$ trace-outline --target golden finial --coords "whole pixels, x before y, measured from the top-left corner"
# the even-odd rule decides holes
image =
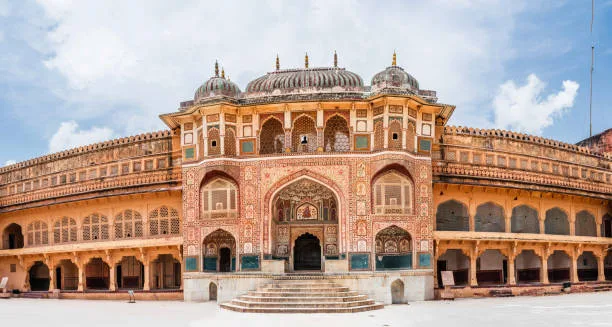
[[[218,61],[215,61],[215,76],[217,77],[219,76],[219,72]]]
[[[396,66],[396,54],[395,50],[394,50],[392,62],[392,66]]]
[[[221,77],[224,78],[225,78],[225,75],[224,68],[222,68],[221,73]]]
[[[305,68],[308,68],[309,64],[309,61],[307,52],[306,51],[305,60]]]
[[[336,51],[334,51],[334,67],[338,67],[338,59]]]

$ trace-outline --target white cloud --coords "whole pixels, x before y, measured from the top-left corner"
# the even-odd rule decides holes
[[[55,92],[79,110],[71,111],[69,119],[97,119],[121,134],[129,134],[162,127],[157,114],[175,111],[180,101],[191,99],[196,88],[211,76],[214,60],[219,59],[227,74],[244,89],[250,80],[273,69],[275,55],[279,53],[282,68],[301,67],[305,50],[309,53],[311,66],[328,66],[332,64],[332,52],[338,50],[340,65],[361,75],[367,85],[373,75],[390,64],[392,50],[398,51],[398,63],[417,78],[423,88],[438,90],[441,101],[458,105],[453,123],[468,121],[472,125],[490,124],[481,111],[482,105],[489,102],[492,86],[503,82],[503,63],[514,54],[510,41],[514,28],[515,16],[525,8],[520,0],[510,6],[504,1],[435,1],[419,2],[408,5],[402,2],[388,3],[382,6],[375,2],[318,0],[294,2],[268,1],[216,2],[189,1],[178,4],[165,1],[43,1],[39,3],[50,20],[54,22],[44,41],[49,44],[52,55],[46,62],[48,68],[61,74],[67,81],[67,87],[53,86]]]
[[[0,0],[0,17],[8,17],[11,12],[11,7],[9,1],[10,0]]]
[[[78,124],[74,121],[68,121],[66,122],[62,122],[56,132],[51,138],[49,142],[49,152],[51,153],[60,151],[71,148],[108,140],[114,136],[113,130],[107,127],[93,127],[89,129],[80,129]]]
[[[4,165],[5,166],[9,166],[17,163],[17,161],[15,160],[7,160]]]
[[[543,92],[547,84],[541,80],[535,74],[531,74],[527,77],[526,84],[517,86],[514,81],[508,81],[501,85],[493,101],[495,125],[499,128],[509,129],[538,135],[542,134],[543,129],[553,124],[554,118],[562,115],[564,111],[573,106],[580,85],[574,81],[567,80],[562,82],[562,89],[556,93],[552,93],[544,98]]]

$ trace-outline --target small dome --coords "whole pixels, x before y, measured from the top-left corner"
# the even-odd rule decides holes
[[[374,76],[371,81],[372,91],[376,91],[388,88],[396,88],[407,89],[418,94],[419,86],[418,80],[406,72],[403,68],[396,65],[396,56],[394,52],[392,65],[388,67]]]
[[[195,102],[197,102],[202,99],[218,96],[238,97],[240,95],[241,91],[237,85],[226,78],[223,70],[221,76],[219,76],[218,65],[219,64],[215,63],[215,76],[212,77],[203,84],[196,90],[194,98]]]

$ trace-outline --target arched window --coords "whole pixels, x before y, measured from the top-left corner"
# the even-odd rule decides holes
[[[46,222],[40,221],[36,221],[29,224],[27,228],[27,245],[30,246],[44,245],[48,245],[48,226]]]
[[[226,125],[224,140],[224,151],[225,155],[231,156],[235,156],[236,154],[236,141],[234,129],[233,127],[227,127]]]
[[[575,229],[575,236],[596,236],[597,231],[595,217],[589,212],[584,209],[576,214]]]
[[[317,133],[315,125],[315,121],[310,117],[305,115],[300,117],[293,122],[292,137],[292,152],[315,152],[317,148]]]
[[[559,208],[555,207],[546,211],[545,224],[545,234],[562,235],[569,235],[570,228],[567,214]]]
[[[67,217],[63,217],[57,220],[54,225],[54,243],[77,242],[77,227],[75,219]]]
[[[220,138],[219,130],[217,128],[213,127],[208,130],[208,155],[218,155],[221,153]]]
[[[512,212],[511,221],[511,233],[532,233],[537,234],[540,232],[539,225],[538,214],[537,210],[529,206],[525,205],[520,205],[513,208]]]
[[[234,183],[222,178],[217,178],[204,185],[201,190],[201,205],[203,218],[228,218],[237,216],[237,189]]]
[[[114,224],[115,236],[116,239],[143,237],[143,225],[142,218],[141,214],[136,211],[130,210],[132,209],[128,209],[116,215]]]
[[[502,207],[492,202],[487,202],[477,207],[477,211],[474,220],[475,227],[475,231],[480,232],[505,232],[505,226],[504,211]]]
[[[180,222],[179,215],[177,210],[173,208],[168,208],[167,206],[163,206],[154,210],[149,213],[149,230],[151,236],[160,235],[176,235],[180,233]]]
[[[348,125],[345,119],[339,115],[335,115],[327,120],[324,131],[324,147],[325,151],[330,152],[332,151],[337,152],[344,152],[350,150],[349,134],[349,130]]]
[[[384,148],[384,131],[383,124],[382,120],[380,120],[374,123],[374,150],[380,150]]]
[[[436,230],[443,231],[469,231],[469,215],[467,206],[455,200],[449,200],[438,205],[436,216]]]
[[[402,147],[402,143],[403,133],[401,123],[400,121],[395,119],[396,120],[392,120],[389,122],[388,133],[388,148],[391,149],[401,149]]]
[[[282,153],[284,150],[285,136],[283,127],[282,123],[278,120],[274,118],[270,118],[263,123],[260,133],[260,154]]]
[[[412,213],[413,205],[413,186],[411,181],[406,176],[396,171],[392,170],[377,178],[373,186],[374,190],[374,214],[408,214]]]
[[[82,228],[83,232],[83,240],[105,240],[109,239],[109,230],[108,219],[106,216],[95,213],[88,216],[83,220],[83,224]]]

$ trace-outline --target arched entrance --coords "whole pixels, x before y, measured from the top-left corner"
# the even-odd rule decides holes
[[[204,239],[203,246],[204,255],[203,266],[203,270],[205,271],[228,272],[235,271],[236,264],[235,260],[236,244],[235,238],[229,232],[219,229],[210,234]]]
[[[309,271],[321,270],[321,245],[319,239],[315,236],[309,233],[305,233],[296,239],[294,247],[294,270],[298,271],[301,270],[311,270]]]
[[[56,289],[67,290],[77,290],[78,286],[78,267],[69,259],[63,259],[56,265],[55,270],[55,277],[54,275],[56,285],[55,286]]]
[[[277,258],[286,260],[286,267],[288,271],[303,271],[308,270],[325,271],[324,262],[328,260],[338,260],[340,255],[339,250],[338,223],[340,210],[337,193],[322,183],[310,177],[302,177],[281,187],[271,198],[270,206],[271,212],[271,236],[272,255]]]
[[[401,280],[397,279],[391,284],[392,304],[400,304],[405,303],[404,296],[404,284]]]
[[[30,291],[48,291],[50,284],[50,278],[49,269],[47,265],[40,261],[36,261],[29,271],[29,275]]]
[[[108,290],[110,283],[110,269],[107,263],[100,258],[93,258],[85,265],[85,285],[87,290]]]

